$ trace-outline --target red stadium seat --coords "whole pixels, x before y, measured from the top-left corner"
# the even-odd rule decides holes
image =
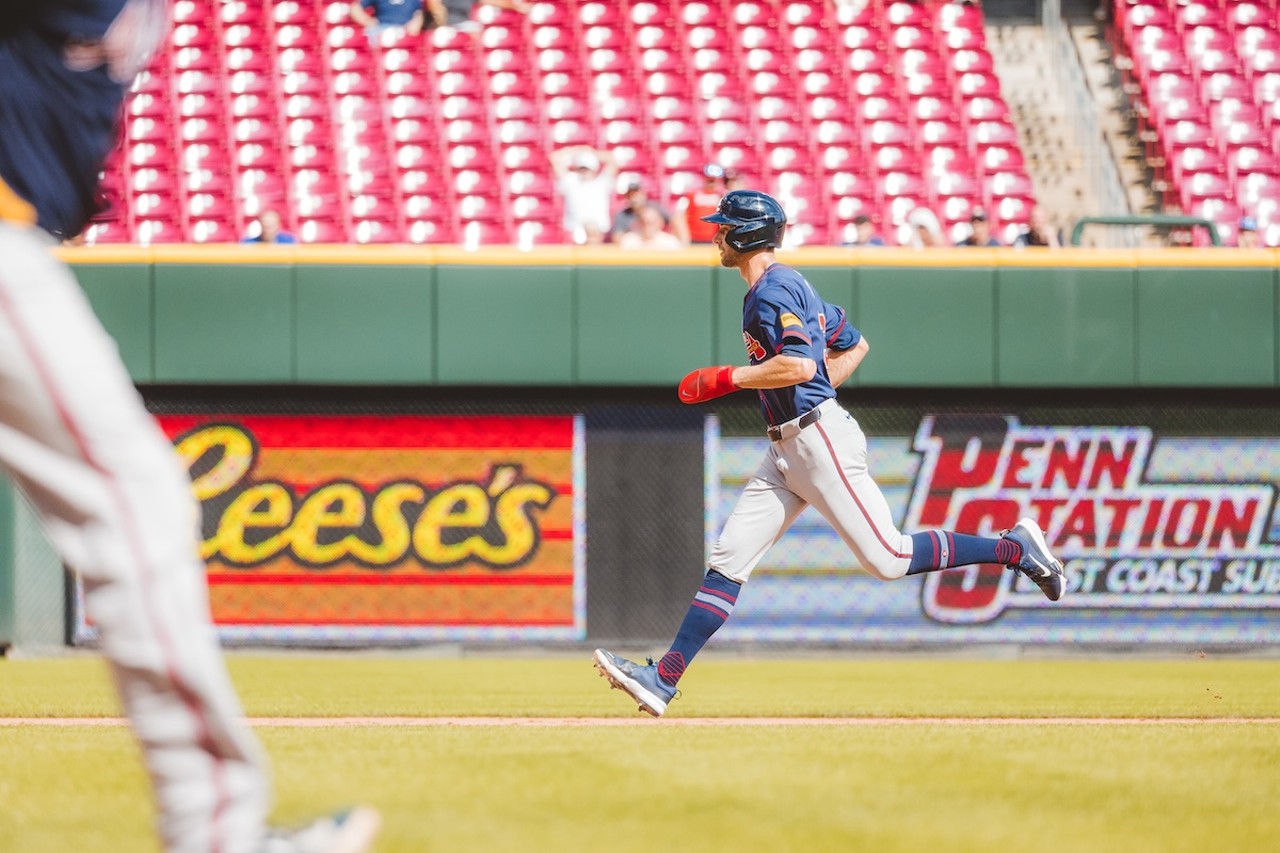
[[[989,137],[983,122],[1010,122],[984,43],[982,11],[974,5],[881,0],[862,3],[666,0],[535,2],[526,15],[478,7],[475,33],[443,28],[420,38],[391,33],[372,46],[343,1],[178,0],[168,51],[132,87],[118,183],[132,192],[122,199],[122,223],[152,223],[129,236],[151,240],[215,240],[266,203],[287,209],[306,241],[512,242],[527,246],[562,239],[547,149],[569,144],[609,145],[626,174],[650,181],[657,191],[698,177],[705,161],[743,170],[762,186],[776,186],[801,217],[792,242],[835,239],[851,214],[884,214],[871,175],[911,177],[893,198],[929,204],[933,192],[964,192],[954,175],[1023,169],[1016,139]],[[1165,11],[1165,30],[1144,36],[1172,60],[1184,55],[1216,72],[1228,38],[1240,62],[1232,71],[1252,89],[1280,90],[1269,78],[1275,46],[1245,12],[1238,27],[1228,14],[1179,29]],[[1223,107],[1211,117],[1215,136],[1244,151],[1273,136],[1273,117]],[[1184,73],[1180,83],[1198,103],[1200,87],[1223,84]],[[169,228],[129,207],[134,204],[174,216]],[[1173,109],[1160,114],[1160,122],[1210,119]],[[1117,18],[1160,24],[1159,16],[1125,9]],[[979,163],[964,147],[972,141],[983,154]],[[1232,129],[1253,121],[1258,133]]]

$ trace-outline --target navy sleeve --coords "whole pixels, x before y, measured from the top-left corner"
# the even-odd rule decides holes
[[[760,327],[767,340],[763,343],[772,354],[784,353],[793,356],[813,358],[813,340],[806,327],[801,308],[779,303],[769,300],[761,300],[759,307]]]
[[[845,311],[840,307],[830,303],[824,303],[824,321],[827,347],[839,351],[847,350],[857,345],[861,339],[861,333],[848,321]]]

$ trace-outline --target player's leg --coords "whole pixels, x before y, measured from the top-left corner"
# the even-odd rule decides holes
[[[712,549],[708,563],[708,571],[693,598],[672,646],[658,663],[659,674],[673,688],[694,656],[731,615],[741,588],[764,556],[794,522],[806,504],[786,486],[776,450],[772,448],[744,489]]]
[[[596,665],[615,687],[623,688],[639,702],[641,709],[659,717],[675,693],[677,683],[694,657],[731,615],[741,588],[762,558],[797,518],[806,504],[785,485],[785,464],[774,445],[746,486],[712,550],[708,565],[709,569],[692,600],[671,647],[658,663],[641,666],[602,649],[595,652]]]
[[[61,557],[85,579],[88,614],[97,627],[123,703],[141,745],[156,795],[161,835],[168,850],[253,850],[262,834],[269,790],[259,746],[245,725],[210,622],[204,569],[196,551],[197,512],[188,481],[169,443],[146,411],[121,364],[113,342],[101,328],[67,268],[51,257],[39,232],[0,225],[0,449],[0,460],[29,496]]]
[[[868,470],[866,440],[861,428],[848,413],[839,408],[835,417],[825,417],[784,447],[811,472],[811,484],[798,490],[832,524],[853,551],[866,570],[883,580],[972,564],[990,563],[1018,567],[1030,575],[1054,601],[1062,594],[1062,566],[1050,555],[1036,524],[1025,518],[1008,534],[995,538],[932,529],[906,536],[897,529],[887,503]]]

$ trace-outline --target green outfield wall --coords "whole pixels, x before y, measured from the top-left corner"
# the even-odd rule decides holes
[[[492,247],[470,252],[454,247],[155,247],[62,249],[138,384],[669,386],[694,367],[716,362],[744,363],[739,314],[745,285],[735,272],[720,268],[710,247],[643,256],[612,248],[552,248],[527,252]],[[870,387],[1272,387],[1280,385],[1280,251],[1192,250],[898,250],[813,249],[782,253],[779,258],[801,270],[828,300],[846,307],[873,347],[853,383]]]

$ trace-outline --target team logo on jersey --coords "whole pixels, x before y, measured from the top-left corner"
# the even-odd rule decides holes
[[[767,351],[754,337],[744,330],[743,334],[743,338],[747,353],[752,362],[757,362],[763,360],[767,357]]]
[[[783,328],[795,327],[804,328],[804,324],[796,314],[788,312],[786,312],[780,315],[780,322]]]
[[[1270,483],[1222,482],[1215,477],[1193,482],[1153,481],[1147,474],[1154,456],[1191,452],[1158,440],[1147,427],[1023,426],[1016,417],[925,416],[912,445],[922,457],[903,529],[949,529],[993,535],[1025,516],[1034,517],[1045,531],[1049,546],[1065,564],[1069,589],[1063,601],[1050,605],[1030,581],[998,565],[927,574],[922,593],[924,613],[944,623],[979,623],[993,621],[1008,609],[1025,607],[1144,608],[1280,608],[1280,543],[1269,539],[1266,531],[1276,504],[1276,488]]]

